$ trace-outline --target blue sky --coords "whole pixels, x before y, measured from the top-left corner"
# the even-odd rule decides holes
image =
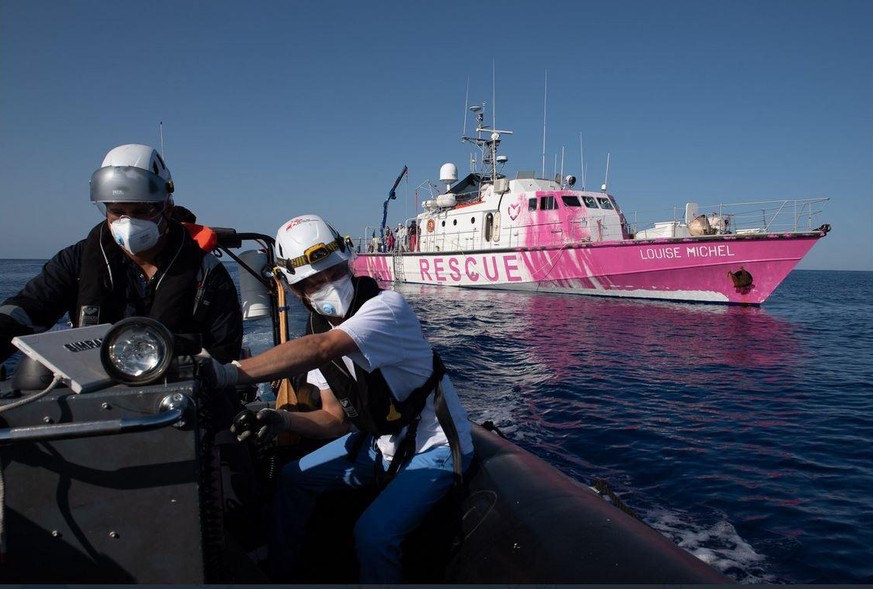
[[[322,214],[343,233],[360,236],[366,225],[378,226],[388,189],[405,164],[411,171],[388,210],[392,225],[414,215],[415,186],[437,180],[440,165],[451,160],[466,171],[469,149],[460,142],[468,80],[470,102],[494,102],[497,126],[514,132],[503,144],[509,172],[542,168],[544,80],[548,71],[547,171],[564,148],[564,172],[580,175],[579,133],[583,133],[588,187],[600,186],[610,153],[609,188],[626,212],[664,210],[695,200],[702,203],[831,197],[823,219],[834,227],[798,267],[808,269],[873,270],[873,3],[868,0],[654,1],[378,1],[172,2],[1,0],[0,5],[0,170],[3,209],[0,215],[0,258],[46,258],[84,236],[100,217],[89,201],[88,180],[107,150],[121,143],[160,144],[159,124],[163,122],[164,152],[177,187],[176,202],[193,209],[203,223],[272,234],[285,219],[307,212]]]

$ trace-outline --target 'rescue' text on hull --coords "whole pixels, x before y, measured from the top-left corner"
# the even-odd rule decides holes
[[[519,274],[518,261],[515,253],[506,255],[494,255],[466,256],[462,259],[455,257],[448,257],[420,258],[419,263],[419,270],[422,280],[440,282],[461,282],[463,277],[472,282],[477,282],[481,279],[490,282],[520,282],[524,278]]]

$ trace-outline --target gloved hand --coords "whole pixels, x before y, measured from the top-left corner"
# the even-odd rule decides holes
[[[234,434],[239,442],[243,442],[248,439],[254,434],[256,435],[260,426],[255,413],[247,408],[239,413],[234,417],[233,422],[230,427],[230,431]]]
[[[200,368],[202,378],[207,385],[211,388],[222,389],[232,387],[236,384],[239,376],[238,367],[241,365],[236,360],[228,364],[224,364],[211,357],[205,350],[195,356],[195,359]]]
[[[291,418],[288,411],[263,408],[256,414],[247,409],[238,414],[234,419],[230,429],[232,433],[236,434],[237,440],[241,442],[251,438],[254,433],[258,440],[272,439],[281,433],[291,430]]]

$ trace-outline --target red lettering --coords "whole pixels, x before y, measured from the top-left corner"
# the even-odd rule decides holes
[[[449,258],[448,264],[450,272],[449,277],[452,281],[456,282],[460,281],[461,277],[459,266],[459,262],[457,258]]]
[[[522,281],[522,277],[514,273],[518,271],[517,260],[514,256],[504,256],[504,266],[506,273],[507,280],[512,282],[517,281]]]
[[[422,256],[419,260],[419,269],[422,280],[433,280],[430,274],[430,267],[429,263],[427,259]]]
[[[475,282],[479,280],[479,274],[475,270],[475,264],[476,266],[475,258],[471,257],[467,257],[465,261],[465,272],[467,277],[470,281]],[[474,269],[470,270],[472,265]]]
[[[446,278],[442,274],[444,270],[443,265],[443,258],[434,258],[433,262],[435,279],[440,282],[445,282]]]
[[[491,256],[491,263],[493,272],[493,276],[489,271],[488,264],[488,258],[483,256],[483,263],[486,279],[493,282],[497,281],[499,277],[499,273],[497,265],[497,261],[495,256]]]

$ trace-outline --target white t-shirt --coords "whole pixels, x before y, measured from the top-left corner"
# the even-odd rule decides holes
[[[335,328],[343,330],[354,340],[360,351],[343,358],[347,365],[352,362],[367,372],[380,369],[391,390],[399,401],[405,401],[413,390],[423,385],[433,371],[432,348],[425,338],[417,317],[401,294],[386,289],[364,304],[354,315]],[[473,449],[470,424],[449,376],[445,375],[442,380],[442,393],[457,430],[462,454],[472,453]],[[435,414],[432,395],[427,399],[416,434],[416,453],[438,445],[449,445]],[[384,457],[390,460],[395,453],[397,445],[405,434],[405,429],[398,434],[380,436],[376,442]],[[307,380],[320,389],[328,389],[329,385],[318,369],[309,372]]]

